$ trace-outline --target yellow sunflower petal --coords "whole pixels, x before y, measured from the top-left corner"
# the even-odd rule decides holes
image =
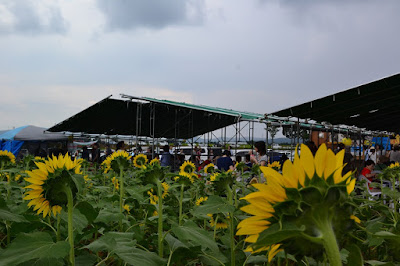
[[[323,175],[326,163],[326,160],[325,160],[327,149],[325,144],[323,143],[319,148],[316,153],[314,161],[315,163],[316,172],[319,177],[322,177]]]
[[[308,147],[306,146],[307,145],[301,144],[301,151],[300,160],[307,175],[310,179],[314,176],[315,169],[314,164],[314,158],[312,153]]]
[[[280,244],[273,244],[273,246],[272,244],[269,252],[268,255],[268,262],[272,262],[271,261],[276,255],[278,253],[284,249],[280,249],[278,248],[282,245]]]
[[[325,160],[326,166],[325,164],[324,177],[326,179],[331,175],[333,174],[336,169],[336,157],[332,150],[330,149],[328,149],[326,155]]]
[[[348,185],[347,186],[347,190],[348,194],[352,194],[350,193],[354,190],[356,179],[352,179]]]

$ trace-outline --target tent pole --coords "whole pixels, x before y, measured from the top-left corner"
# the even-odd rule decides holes
[[[291,140],[290,153],[291,161],[293,161],[293,124],[291,124],[290,139]]]
[[[297,144],[301,143],[300,142],[300,122],[298,117],[297,126]]]
[[[155,157],[155,152],[154,148],[155,148],[154,142],[155,138],[155,127],[154,129],[155,123],[155,103],[152,103],[151,106],[151,110],[150,121],[151,133],[153,141],[152,142],[152,159],[156,158]]]
[[[240,132],[240,121],[239,119],[236,123],[236,129],[235,144],[235,155],[236,157],[237,149],[238,139],[238,135]]]
[[[265,130],[266,128],[266,148],[268,151],[268,122],[265,123],[266,127]]]

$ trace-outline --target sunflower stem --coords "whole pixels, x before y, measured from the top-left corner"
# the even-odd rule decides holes
[[[327,256],[329,261],[330,266],[341,266],[342,264],[339,249],[334,231],[333,230],[331,222],[328,217],[327,217],[317,224],[323,235],[322,242],[322,243],[326,251]]]
[[[68,186],[64,186],[64,191],[67,197],[68,203],[67,202],[68,214],[68,238],[70,246],[70,252],[69,256],[71,265],[75,266],[74,246],[73,224],[73,196],[71,188]]]
[[[235,247],[234,230],[234,221],[233,212],[229,212],[229,226],[230,236],[231,254],[231,266],[235,266]],[[232,206],[234,206],[233,197],[233,192],[229,185],[226,186],[229,204]]]
[[[161,181],[157,180],[157,184],[158,204],[158,243],[159,255],[162,259],[163,255],[163,216],[163,211],[162,206],[163,202],[162,195],[162,188]]]
[[[124,186],[123,173],[123,169],[121,166],[120,171],[120,176],[119,180],[120,184],[119,188],[120,190],[120,214],[124,213],[123,212],[123,204]],[[121,233],[123,231],[122,222],[122,215],[120,215],[119,222],[119,227]]]
[[[181,187],[180,195],[179,204],[179,226],[182,225],[182,210],[183,200],[184,184],[182,184]]]
[[[214,242],[216,239],[217,226],[218,220],[218,216],[216,216],[214,227]]]
[[[57,215],[57,223],[56,238],[57,242],[60,241],[61,235],[60,229],[61,215],[59,215],[61,214]]]
[[[10,243],[10,238],[11,232],[10,234],[11,227],[9,222],[7,220],[6,223],[7,237],[7,245],[11,244]]]

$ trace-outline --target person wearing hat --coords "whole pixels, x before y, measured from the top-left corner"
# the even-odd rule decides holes
[[[374,146],[373,145],[370,149],[369,154],[369,160],[372,160],[376,165],[377,161],[377,154]]]

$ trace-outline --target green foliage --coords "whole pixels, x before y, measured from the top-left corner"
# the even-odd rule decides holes
[[[54,243],[53,239],[48,233],[40,232],[34,232],[36,233],[25,234],[23,233],[17,236],[16,238],[9,246],[6,250],[0,254],[0,265],[17,265],[21,263],[34,260],[34,262],[38,264],[38,260],[41,260],[40,264],[47,260],[51,260],[52,263],[56,259],[61,259],[67,255],[69,250],[69,244],[64,241]]]
[[[232,173],[221,173],[214,182],[210,182],[210,174],[200,173],[199,179],[195,177],[194,183],[185,185],[182,198],[182,220],[180,227],[178,218],[181,195],[181,185],[173,180],[177,173],[171,173],[169,169],[157,165],[141,169],[135,169],[129,164],[124,165],[125,170],[123,204],[129,206],[130,211],[119,212],[119,192],[111,182],[112,177],[120,175],[112,170],[106,174],[102,174],[86,161],[81,168],[91,181],[86,181],[77,175],[72,175],[72,185],[76,194],[73,215],[76,265],[167,265],[231,265],[234,257],[237,265],[268,265],[267,252],[252,254],[243,251],[245,236],[234,236],[232,242],[230,232],[230,222],[227,229],[211,227],[209,214],[220,218],[219,222],[232,221],[234,234],[239,222],[248,217],[240,209],[246,202],[239,199],[256,190],[243,181],[235,180],[248,180],[252,177],[258,178],[261,172],[258,165],[245,174],[241,169]],[[325,181],[313,178],[305,180],[310,187],[299,189],[286,189],[287,201],[274,204],[275,216],[269,219],[278,222],[260,234],[258,243],[253,248],[263,247],[279,242],[290,247],[277,255],[270,265],[292,265],[302,264],[319,265],[327,261],[321,244],[323,232],[318,228],[318,217],[327,212],[331,217],[343,264],[348,265],[396,265],[400,263],[400,217],[399,210],[400,192],[395,188],[383,187],[384,181],[376,184],[383,194],[379,197],[371,197],[364,184],[357,184],[356,193],[348,194],[344,185],[333,185],[332,177]],[[3,179],[0,184],[0,191],[3,196],[0,200],[0,265],[66,265],[69,252],[66,208],[63,209],[59,218],[38,216],[23,199],[26,173],[23,171],[36,168],[32,158],[27,158],[18,165],[1,171]],[[158,197],[156,182],[164,182],[170,186],[163,197],[162,210],[150,200],[149,192]],[[381,178],[394,183],[400,179],[399,169],[385,171]],[[163,228],[160,240],[165,253],[159,257],[158,214],[162,211]],[[209,199],[196,206],[196,201],[201,197]],[[352,214],[361,220],[360,225],[350,218]],[[6,173],[11,175],[10,182],[4,177]],[[122,220],[122,230],[119,225],[118,220]],[[16,175],[22,175],[17,181]],[[232,257],[232,244],[234,248]]]

